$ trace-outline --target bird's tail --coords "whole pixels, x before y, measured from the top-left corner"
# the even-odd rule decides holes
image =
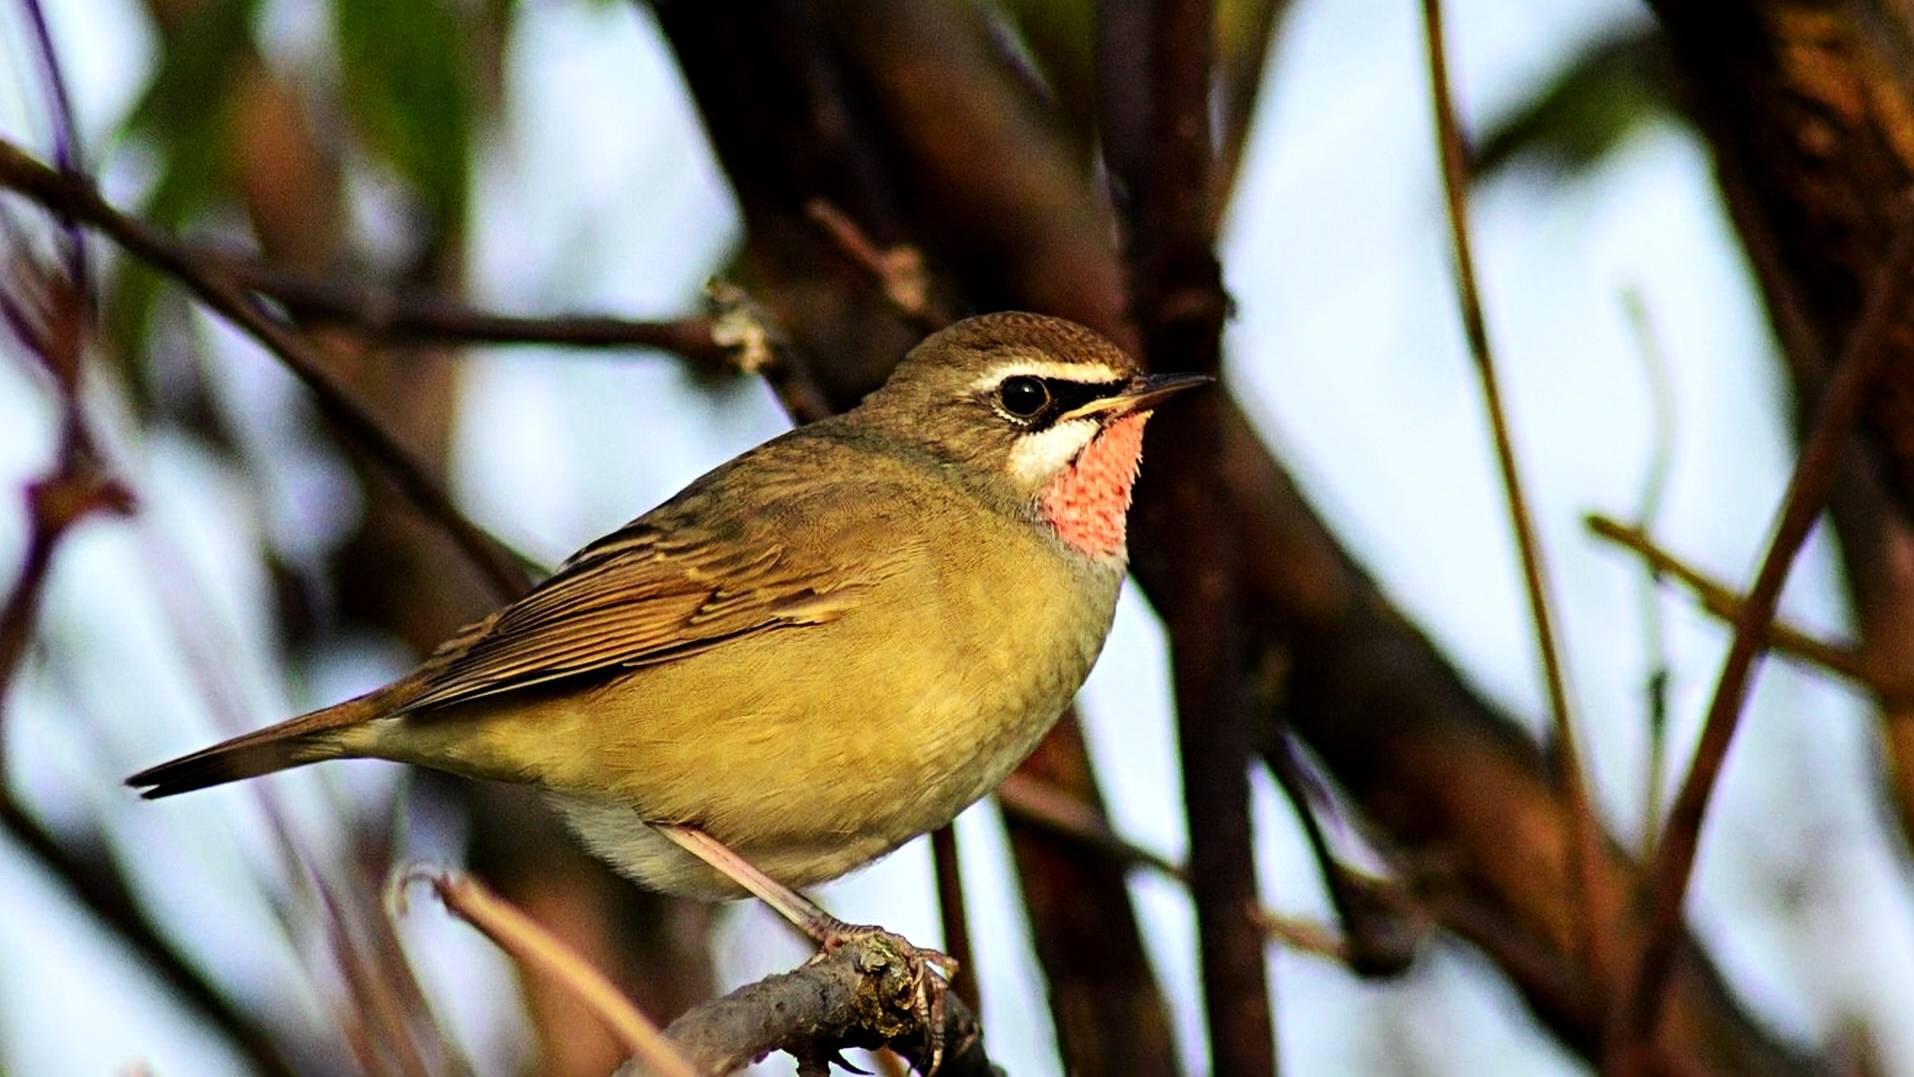
[[[376,715],[378,709],[368,697],[361,697],[252,732],[142,771],[126,780],[147,799],[161,798],[353,754],[345,733]]]

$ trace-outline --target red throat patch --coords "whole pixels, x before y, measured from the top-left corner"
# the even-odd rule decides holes
[[[1067,546],[1083,555],[1100,558],[1120,557],[1126,552],[1125,523],[1140,463],[1146,412],[1121,418],[1103,429],[1065,470],[1043,491],[1039,503],[1046,519]]]

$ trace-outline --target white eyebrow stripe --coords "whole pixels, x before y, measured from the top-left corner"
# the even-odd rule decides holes
[[[1092,384],[1124,381],[1127,377],[1123,373],[1102,363],[1090,362],[1067,363],[1050,360],[1011,360],[994,368],[972,383],[972,390],[989,390],[998,387],[1003,381],[1015,376],[1029,376]]]

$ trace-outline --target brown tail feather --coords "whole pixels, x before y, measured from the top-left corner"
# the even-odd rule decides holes
[[[147,799],[161,798],[347,755],[340,734],[343,729],[366,721],[376,709],[362,697],[243,735],[140,772],[126,780]]]

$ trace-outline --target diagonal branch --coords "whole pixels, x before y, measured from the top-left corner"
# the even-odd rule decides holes
[[[1655,575],[1670,577],[1687,589],[1706,612],[1731,624],[1736,621],[1747,602],[1729,586],[1693,567],[1656,544],[1644,530],[1600,515],[1589,515],[1584,522],[1592,534],[1638,555]],[[1852,644],[1823,639],[1777,618],[1767,625],[1765,646],[1827,670],[1877,693],[1890,696],[1894,691],[1870,669],[1864,652]]]
[[[1651,876],[1652,913],[1641,947],[1635,985],[1623,1017],[1624,1043],[1645,1059],[1676,952],[1686,894],[1707,809],[1739,721],[1755,664],[1766,648],[1766,639],[1787,574],[1827,501],[1844,443],[1892,353],[1887,346],[1907,317],[1914,290],[1914,212],[1908,213],[1876,273],[1863,314],[1831,379],[1817,415],[1805,438],[1779,514],[1773,539],[1734,624],[1735,630],[1689,771],[1671,808]]]
[[[12,144],[0,140],[0,187],[14,190],[55,211],[64,211],[106,234],[133,255],[172,275],[210,307],[275,355],[308,387],[322,413],[367,454],[420,509],[446,532],[502,598],[515,596],[528,586],[529,576],[518,558],[461,513],[440,483],[327,373],[324,360],[307,340],[268,311],[257,299],[213,265],[198,262],[161,232],[116,210],[84,179],[64,176],[28,157]]]

